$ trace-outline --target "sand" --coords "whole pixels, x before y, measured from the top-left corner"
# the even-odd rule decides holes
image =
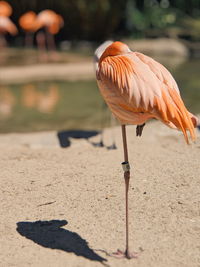
[[[130,197],[130,249],[140,253],[137,260],[116,259],[106,254],[124,248],[124,184],[121,163],[123,159],[120,127],[114,128],[118,149],[114,150],[93,146],[92,142],[99,142],[99,134],[89,139],[71,139],[71,146],[67,148],[60,147],[56,132],[50,132],[23,134],[12,134],[0,135],[0,165],[1,169],[0,178],[0,208],[1,212],[0,229],[0,266],[5,267],[11,266],[22,267],[30,266],[39,267],[111,266],[158,267],[200,267],[200,170],[199,166],[200,152],[200,138],[199,134],[196,143],[189,146],[185,144],[181,133],[171,130],[157,122],[152,122],[145,127],[143,137],[135,138],[135,126],[128,126],[128,139],[131,170]],[[107,129],[105,133],[105,141],[108,146],[111,141],[111,130]]]

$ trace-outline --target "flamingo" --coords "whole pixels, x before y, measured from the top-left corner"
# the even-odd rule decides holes
[[[37,22],[37,17],[36,13],[32,11],[28,11],[19,18],[19,23],[20,27],[24,30],[26,34],[25,40],[25,44],[28,48],[28,46],[32,46],[33,42],[33,33],[37,31],[39,26],[40,26]]]
[[[8,3],[5,1],[0,1],[0,16],[4,16],[9,17],[12,13],[12,8],[9,3]]]
[[[6,46],[6,40],[4,36],[7,32],[11,34],[12,35],[16,35],[18,31],[15,25],[9,18],[9,17],[12,13],[12,7],[5,1],[0,1],[0,38],[1,44],[2,46]]]
[[[0,16],[0,39],[2,39],[2,42],[5,47],[6,44],[6,40],[4,36],[6,33],[10,33],[11,35],[15,35],[19,32],[18,31],[15,25],[10,19],[9,17],[4,16]]]
[[[126,247],[125,251],[118,250],[113,254],[117,257],[125,257],[129,259],[138,256],[130,252],[129,247],[128,208],[128,194],[130,175],[130,167],[128,159],[128,152],[126,134],[126,125],[129,124],[137,125],[136,130],[136,135],[141,136],[146,121],[153,118],[157,119],[172,128],[177,129],[182,131],[187,144],[189,144],[188,131],[193,141],[196,139],[194,128],[197,127],[198,119],[187,110],[181,98],[179,90],[175,80],[167,69],[162,65],[150,57],[138,52],[132,52],[127,45],[121,42],[114,42],[105,49],[98,62],[96,72],[97,84],[104,99],[111,111],[121,124],[122,132],[124,155],[124,161],[122,165],[124,173],[125,184],[126,228]]]
[[[49,10],[48,9],[40,12],[37,16],[38,29],[39,28],[45,28],[46,30],[46,36],[48,48],[52,50],[55,50],[55,42],[54,35],[58,33],[60,29],[60,28],[64,26],[64,21],[62,17],[54,12],[55,11]],[[38,41],[40,41],[40,37],[39,36]]]

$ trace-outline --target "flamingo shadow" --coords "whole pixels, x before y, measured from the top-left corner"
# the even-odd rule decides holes
[[[101,131],[90,130],[69,130],[65,131],[61,131],[57,133],[57,136],[61,147],[64,148],[69,147],[71,144],[70,138],[79,139],[85,139],[91,145],[95,147],[105,147],[109,150],[113,149],[117,149],[116,145],[113,142],[113,144],[109,146],[105,146],[102,140],[102,137],[101,137],[99,142],[93,142],[88,139],[92,137],[101,134]]]
[[[88,245],[87,241],[80,236],[76,233],[62,228],[60,228],[68,223],[66,220],[53,220],[49,221],[45,221],[25,222],[17,222],[17,232],[21,235],[27,238],[44,247],[53,249],[57,249],[62,250],[66,252],[73,253],[78,256],[81,256],[93,261],[97,261],[102,263],[107,260],[103,258],[93,251]]]
[[[68,130],[66,131],[61,131],[57,133],[58,139],[61,147],[65,148],[70,146],[71,144],[70,139],[68,138],[82,139],[80,138],[88,140],[91,137],[95,136],[99,134],[99,131],[91,130]]]

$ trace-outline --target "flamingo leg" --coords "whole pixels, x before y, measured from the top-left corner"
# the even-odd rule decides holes
[[[119,250],[115,253],[112,255],[118,258],[122,258],[126,257],[127,259],[136,258],[137,258],[137,253],[130,253],[129,248],[129,225],[128,206],[128,192],[129,188],[130,172],[130,166],[128,160],[128,151],[127,147],[126,130],[126,125],[122,125],[122,136],[123,140],[124,156],[124,162],[122,162],[122,167],[124,171],[125,187],[125,196],[126,220],[126,247],[125,252]]]
[[[2,35],[0,32],[0,47],[2,48],[7,46],[7,41],[3,33]]]
[[[46,37],[48,49],[51,51],[56,51],[56,47],[54,35],[49,32],[48,31],[46,28]]]
[[[28,32],[27,32],[25,36],[25,45],[28,49],[29,48],[31,47],[32,49],[33,45],[33,34]]]
[[[39,57],[41,61],[47,61],[46,46],[45,35],[43,31],[39,31],[36,35],[36,40],[39,53]]]

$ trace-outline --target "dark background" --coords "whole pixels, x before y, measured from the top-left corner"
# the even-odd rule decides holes
[[[65,25],[56,37],[58,41],[65,40],[83,40],[96,41],[100,42],[106,39],[111,38],[120,39],[121,36],[129,38],[158,37],[166,36],[173,37],[177,37],[194,41],[200,41],[200,0],[114,0],[31,0],[7,0],[13,8],[13,13],[11,18],[18,26],[18,20],[21,15],[27,11],[32,10],[37,13],[45,9],[51,9],[62,15],[65,21]],[[21,35],[24,35],[21,30]]]

